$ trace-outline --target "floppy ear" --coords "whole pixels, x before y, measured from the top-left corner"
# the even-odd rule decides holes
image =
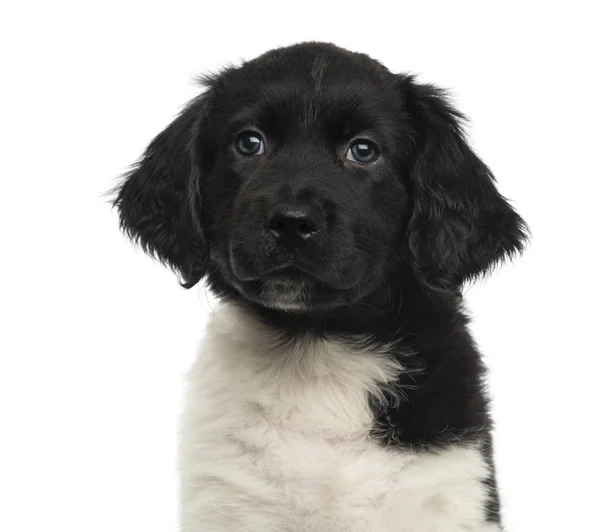
[[[131,239],[140,244],[144,251],[154,256],[180,274],[182,286],[189,288],[197,283],[204,275],[208,253],[199,222],[200,199],[199,195],[200,163],[196,156],[196,136],[207,109],[207,96],[203,95],[190,103],[184,111],[161,133],[152,141],[139,161],[125,177],[123,183],[118,187],[114,204],[119,210],[121,227]]]
[[[466,141],[461,126],[463,116],[450,105],[442,91],[432,86],[415,84],[410,76],[402,79],[403,90],[416,134],[414,150],[410,163],[409,174],[413,197],[413,211],[408,227],[408,240],[414,270],[420,280],[431,289],[456,292],[467,281],[486,273],[497,263],[522,251],[527,239],[527,226],[496,188],[493,174],[473,152]]]

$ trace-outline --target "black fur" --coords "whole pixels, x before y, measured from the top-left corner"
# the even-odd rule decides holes
[[[410,371],[395,385],[406,398],[398,403],[392,389],[385,404],[374,400],[372,406],[377,423],[372,434],[385,445],[418,447],[433,452],[447,444],[474,439],[487,441],[491,460],[491,429],[481,358],[469,334],[460,291],[465,282],[486,274],[497,263],[523,250],[527,226],[496,189],[492,174],[467,145],[461,126],[462,117],[438,88],[417,83],[412,76],[393,74],[368,56],[352,53],[328,44],[308,43],[276,50],[204,81],[208,89],[152,142],[139,164],[126,177],[115,198],[123,228],[146,249],[177,271],[188,288],[205,277],[211,289],[221,297],[239,302],[281,332],[282,342],[304,341],[312,336],[368,335],[375,344],[394,342],[396,355]],[[278,245],[269,226],[270,213],[284,204],[303,211],[319,231],[291,248]],[[374,163],[362,165],[347,160],[346,151],[355,136],[371,140],[379,146],[380,156]],[[242,129],[258,132],[267,140],[264,155],[245,157],[235,150],[236,136]],[[499,521],[494,477],[490,478],[489,520]]]

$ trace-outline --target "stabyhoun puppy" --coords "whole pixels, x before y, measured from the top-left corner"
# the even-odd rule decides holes
[[[527,237],[526,225],[497,190],[491,172],[468,146],[461,128],[462,117],[437,87],[417,83],[412,75],[394,74],[370,57],[323,43],[305,43],[275,50],[203,80],[206,89],[152,143],[116,191],[115,201],[123,230],[144,249],[174,269],[187,289],[203,279],[224,304],[210,322],[199,356],[190,372],[180,451],[181,487],[181,525],[183,532],[442,532],[497,532],[501,529],[483,365],[462,310],[461,287],[522,250]]]

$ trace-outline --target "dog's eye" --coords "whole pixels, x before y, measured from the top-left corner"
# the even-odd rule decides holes
[[[361,139],[354,142],[349,148],[346,154],[347,159],[353,162],[364,164],[372,163],[379,158],[379,151],[376,145],[370,141],[365,139]]]
[[[264,154],[264,142],[260,135],[253,131],[244,131],[237,136],[235,143],[236,149],[241,155],[248,156],[256,156]]]

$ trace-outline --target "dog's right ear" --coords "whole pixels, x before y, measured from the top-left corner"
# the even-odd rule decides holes
[[[201,204],[199,193],[202,167],[198,136],[208,112],[209,95],[205,94],[191,102],[173,122],[151,142],[142,157],[124,177],[122,184],[117,188],[114,203],[119,212],[121,228],[134,241],[140,244],[144,251],[152,255],[170,267],[180,275],[180,283],[187,288],[194,286],[204,275],[208,258],[208,250],[199,221]]]

